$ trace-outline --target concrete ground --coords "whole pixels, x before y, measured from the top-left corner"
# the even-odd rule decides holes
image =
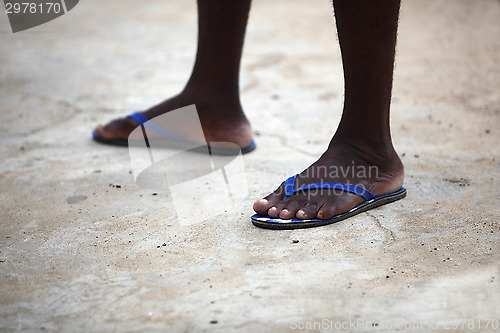
[[[340,56],[330,2],[254,0],[242,64],[242,102],[256,132],[257,150],[244,157],[250,192],[240,206],[206,221],[186,226],[178,223],[170,192],[142,189],[133,182],[127,149],[97,145],[89,136],[96,124],[147,107],[179,91],[188,77],[196,46],[196,10],[195,1],[108,1],[84,0],[68,14],[37,28],[12,34],[5,14],[0,14],[0,156],[0,331],[192,332],[395,331],[500,331],[499,252],[500,218],[500,2],[496,0],[407,0],[402,5],[392,113],[393,139],[406,167],[407,198],[333,225],[308,230],[276,231],[259,229],[250,224],[252,202],[275,188],[283,179],[305,168],[325,149],[338,123],[342,108],[343,82]]]

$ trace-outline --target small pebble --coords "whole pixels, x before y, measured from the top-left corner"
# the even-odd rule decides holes
[[[216,324],[219,322],[217,320],[214,320],[210,321],[210,324]]]
[[[292,240],[292,243],[299,243],[299,240]]]

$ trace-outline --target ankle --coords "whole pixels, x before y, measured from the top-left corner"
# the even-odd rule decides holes
[[[376,166],[382,169],[403,169],[403,165],[390,140],[376,141],[363,140],[358,138],[347,138],[335,135],[330,144],[327,152],[339,149],[344,151],[349,154],[355,155],[367,164]]]
[[[237,81],[231,80],[222,80],[219,78],[216,80],[207,80],[207,78],[199,79],[191,78],[186,85],[182,92],[183,95],[189,95],[193,97],[201,98],[207,101],[222,100],[237,102],[239,103],[239,86]]]

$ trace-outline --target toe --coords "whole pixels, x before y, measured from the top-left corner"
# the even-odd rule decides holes
[[[294,218],[298,209],[302,206],[299,202],[295,201],[290,201],[292,202],[287,202],[284,207],[279,213],[279,217],[282,219],[289,219]]]
[[[101,124],[95,128],[95,130],[96,134],[100,137],[104,138],[105,139],[109,139],[107,131],[105,130],[105,126]]]
[[[309,219],[314,218],[317,214],[319,207],[317,204],[313,203],[308,203],[301,207],[297,212],[295,216],[299,219]]]
[[[122,119],[117,119],[110,122],[104,125],[100,125],[96,127],[95,132],[101,137],[105,139],[110,140],[121,138],[127,138],[132,130],[138,125],[133,121],[127,118],[120,118]]]
[[[266,212],[268,213],[263,215],[269,215],[267,216],[275,218],[279,217],[280,210],[277,209],[277,207],[273,206]]]
[[[283,192],[279,189],[284,185],[281,185],[277,190],[262,199],[261,199],[257,201],[253,204],[253,208],[256,213],[263,216],[268,215],[268,211],[279,203],[284,196],[282,193]],[[279,213],[278,211],[274,217],[277,217]]]
[[[253,210],[260,215],[266,215],[267,211],[271,208],[268,206],[272,206],[272,204],[270,204],[269,200],[265,198],[264,198],[254,202],[253,206]]]
[[[333,205],[329,204],[325,204],[323,205],[322,205],[318,212],[316,217],[319,219],[329,219],[336,215],[336,207]]]
[[[116,120],[104,125],[101,124],[97,126],[95,130],[98,136],[108,140],[111,140],[116,138],[118,133],[117,133],[120,128],[114,123],[118,122]]]
[[[295,212],[302,206],[298,204],[297,205],[296,198],[294,197],[288,197],[281,200],[271,208],[268,212],[270,217],[278,217],[286,219],[289,219],[295,216]],[[293,216],[291,212],[291,211],[293,210]]]

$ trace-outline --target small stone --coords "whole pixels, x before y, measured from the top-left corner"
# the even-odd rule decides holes
[[[168,244],[164,243],[163,242],[162,246],[166,246]]]
[[[299,240],[292,240],[292,243],[299,243]]]
[[[219,322],[217,320],[214,320],[210,321],[210,324],[216,324]]]

